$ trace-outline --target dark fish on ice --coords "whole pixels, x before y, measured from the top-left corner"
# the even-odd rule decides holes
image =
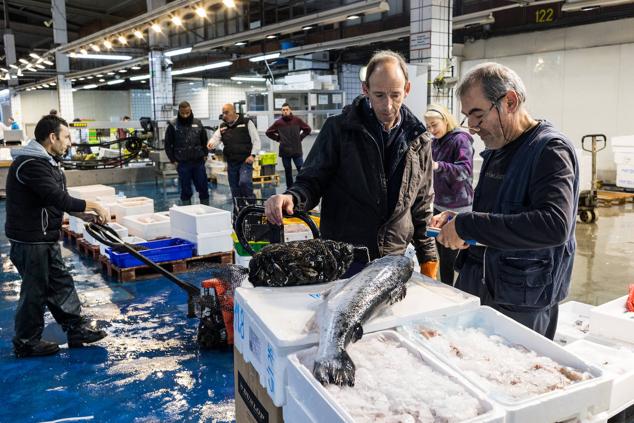
[[[363,334],[362,324],[370,318],[380,305],[387,303],[392,304],[404,298],[406,294],[406,284],[413,272],[413,263],[409,258],[402,256],[387,256],[373,261],[359,273],[351,278],[337,290],[329,294],[318,313],[317,319],[320,330],[320,340],[312,375],[323,384],[354,385],[355,377],[355,365],[345,350],[350,342],[359,340]]]
[[[249,263],[249,281],[255,286],[270,286],[277,287],[297,285],[319,284],[333,281],[340,278],[347,270],[354,260],[368,263],[368,253],[366,247],[356,247],[350,244],[330,240],[312,239],[313,240],[297,241],[268,245],[254,255]]]

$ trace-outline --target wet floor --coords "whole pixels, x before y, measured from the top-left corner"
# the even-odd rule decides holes
[[[102,322],[109,336],[92,347],[70,350],[63,347],[60,355],[51,357],[16,360],[12,355],[13,317],[19,293],[19,277],[8,258],[10,244],[0,229],[0,260],[3,268],[0,283],[0,421],[38,422],[65,419],[69,421],[130,422],[221,422],[234,420],[233,358],[231,352],[200,351],[195,341],[198,319],[186,319],[186,294],[163,278],[123,284],[108,280],[91,260],[81,258],[66,243],[63,249],[65,262],[74,276],[85,314]],[[602,303],[625,294],[628,283],[634,283],[634,205],[629,205],[600,210],[600,219],[595,225],[578,224],[577,231],[578,247],[570,299],[595,304]],[[119,185],[115,188],[129,196],[142,195],[155,198],[155,210],[166,210],[178,200],[176,186],[168,186],[168,193],[161,193],[153,182],[133,185]],[[228,188],[222,185],[211,190],[212,205],[226,209],[232,208]],[[61,331],[47,312],[45,338],[65,342]],[[211,275],[208,270],[199,269],[179,276],[195,284]],[[0,200],[0,225],[4,228],[5,202]],[[258,194],[268,197],[274,190],[269,189]]]

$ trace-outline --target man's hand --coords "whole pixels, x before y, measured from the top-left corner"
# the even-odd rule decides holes
[[[436,239],[442,245],[453,250],[469,248],[469,245],[462,239],[460,237],[457,233],[455,225],[455,219],[451,219],[443,224],[442,228]]]
[[[212,150],[214,146],[212,140],[209,140],[207,146],[208,150]]]
[[[429,226],[435,228],[442,228],[445,224],[458,214],[456,212],[448,211],[444,211],[439,214],[435,215],[431,218]]]
[[[110,220],[109,212],[103,207],[99,204],[95,202],[91,201],[86,201],[86,211],[91,210],[89,211],[94,211],[97,215],[97,223],[104,224]]]
[[[293,215],[293,196],[286,194],[278,194],[270,197],[265,203],[265,215],[270,222],[278,226],[283,224],[283,211],[290,215]]]
[[[254,160],[255,160],[253,155],[249,155],[245,160],[244,163],[249,164],[253,164]]]

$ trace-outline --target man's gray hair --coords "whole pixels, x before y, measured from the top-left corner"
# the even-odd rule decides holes
[[[487,62],[476,66],[468,71],[463,77],[456,89],[456,95],[460,98],[471,88],[480,84],[487,99],[491,102],[499,106],[500,100],[508,91],[512,90],[516,92],[518,96],[520,105],[526,101],[526,90],[523,82],[519,76],[511,69],[498,63],[492,62]]]
[[[365,84],[369,87],[369,81],[371,76],[379,65],[381,65],[386,62],[396,62],[399,66],[404,76],[406,84],[409,81],[407,64],[404,58],[400,53],[390,50],[382,50],[374,53],[370,60],[366,66]]]

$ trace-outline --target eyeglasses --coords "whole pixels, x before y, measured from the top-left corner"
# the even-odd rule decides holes
[[[490,112],[493,108],[497,108],[497,104],[500,100],[506,96],[506,93],[493,102],[488,110],[484,114],[475,126],[469,126],[468,123],[469,116],[465,116],[461,122],[459,127],[467,129],[474,132],[480,132],[480,126]],[[467,122],[467,125],[464,123]]]

